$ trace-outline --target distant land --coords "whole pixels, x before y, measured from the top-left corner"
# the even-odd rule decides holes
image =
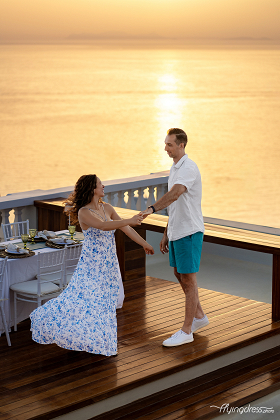
[[[67,37],[68,40],[75,40],[104,39],[111,39],[109,40],[116,39],[165,39],[165,38],[154,33],[143,35],[135,35],[119,32],[103,32],[105,33],[93,34],[72,34]]]
[[[222,38],[220,39],[227,40],[232,40],[249,41],[270,41],[274,40],[272,38],[262,37],[258,38],[250,37],[236,37],[232,38]]]
[[[280,48],[280,38],[258,37],[243,36],[235,37],[219,37],[214,38],[204,37],[169,37],[160,35],[156,33],[140,34],[133,34],[122,32],[116,32],[110,31],[101,33],[73,33],[67,36],[59,37],[51,37],[37,36],[30,34],[10,39],[4,39],[0,37],[0,44],[16,44],[14,45],[26,44],[82,44],[81,43],[101,45],[119,45],[132,47],[135,46],[136,48],[143,45],[148,48],[162,48],[167,46],[171,48],[176,48],[184,46],[192,47],[209,46],[227,46],[232,47],[239,46],[243,48],[252,47],[252,48],[267,47]]]
[[[219,41],[217,40],[226,41],[273,41],[273,39],[266,37],[262,37],[258,38],[250,37],[213,38],[203,38],[181,37],[166,37],[153,33],[148,34],[136,35],[120,32],[106,32],[102,33],[95,34],[85,33],[71,34],[65,39],[70,40],[114,40],[112,39],[142,40],[140,39],[146,40],[150,39],[151,40],[184,40],[200,40],[202,41],[207,40],[212,41],[210,40]]]

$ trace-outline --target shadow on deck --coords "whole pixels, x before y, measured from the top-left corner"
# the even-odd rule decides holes
[[[166,348],[162,347],[162,341],[181,327],[184,313],[184,297],[179,285],[175,283],[150,277],[125,282],[125,303],[123,309],[117,311],[118,323],[119,354],[115,357],[107,357],[65,350],[53,345],[42,346],[32,341],[28,320],[20,324],[17,332],[11,334],[12,347],[7,347],[5,335],[0,338],[1,360],[0,415],[1,420],[52,419],[58,417],[79,420],[95,418],[155,418],[210,418],[218,414],[218,410],[200,416],[189,417],[163,416],[146,417],[142,414],[129,416],[130,411],[123,417],[111,413],[101,414],[129,404],[127,409],[138,400],[143,399],[142,408],[150,394],[155,394],[160,400],[160,394],[181,384],[188,388],[194,381],[198,384],[217,377],[217,371],[223,371],[223,375],[245,368],[247,359],[257,358],[261,364],[260,354],[273,350],[269,357],[279,359],[280,333],[280,323],[271,323],[271,305],[204,289],[199,290],[202,305],[210,321],[210,325],[194,334],[194,342],[180,347]],[[280,378],[273,385],[267,393],[271,392],[280,387]],[[205,396],[205,407],[211,405]]]

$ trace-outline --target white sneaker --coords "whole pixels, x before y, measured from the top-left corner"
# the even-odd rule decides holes
[[[196,332],[199,329],[204,327],[208,325],[209,323],[208,317],[205,314],[204,317],[201,319],[194,318],[193,321],[191,329],[192,333]]]
[[[170,347],[174,346],[178,346],[183,344],[192,342],[194,339],[193,340],[193,335],[192,333],[188,334],[184,332],[181,330],[180,330],[175,333],[169,338],[165,340],[162,344],[164,346]]]

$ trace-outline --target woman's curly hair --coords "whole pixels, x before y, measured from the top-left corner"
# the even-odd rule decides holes
[[[74,191],[69,196],[64,202],[65,204],[65,208],[64,212],[68,217],[70,214],[71,224],[78,224],[78,211],[83,207],[90,203],[94,195],[94,190],[96,187],[97,182],[97,178],[96,174],[91,174],[89,175],[84,175],[80,177],[76,183]]]

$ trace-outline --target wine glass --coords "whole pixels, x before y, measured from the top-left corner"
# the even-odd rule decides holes
[[[32,242],[31,240],[31,244],[35,244],[34,238],[36,234],[37,230],[38,229],[29,229],[29,234],[31,238]]]
[[[27,234],[21,234],[21,238],[23,243],[24,243],[24,249],[27,249],[26,245],[28,241],[29,237],[29,235]]]
[[[71,234],[71,240],[73,240],[74,235],[76,228],[76,226],[68,226],[69,233]]]

